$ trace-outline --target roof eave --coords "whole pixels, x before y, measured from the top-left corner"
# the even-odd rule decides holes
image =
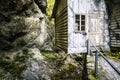
[[[52,11],[52,15],[51,18],[55,18],[55,16],[57,9],[58,5],[60,1],[61,0],[55,0],[55,3]]]

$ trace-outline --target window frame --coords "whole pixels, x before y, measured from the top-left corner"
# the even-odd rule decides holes
[[[79,14],[77,13],[74,15],[74,32],[86,32],[86,15],[85,14]],[[80,20],[79,20],[79,23],[80,23],[79,28],[78,28],[78,25],[76,30],[76,15],[79,15],[79,18]],[[84,15],[85,16],[85,19],[84,20],[82,20],[81,16]],[[85,28],[85,30],[81,30],[81,26],[85,26],[84,28]],[[85,23],[84,25],[81,24],[82,23],[82,21],[84,21]],[[79,29],[79,30],[78,29]]]

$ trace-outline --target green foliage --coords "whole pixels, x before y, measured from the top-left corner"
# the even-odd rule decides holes
[[[55,0],[47,0],[48,5],[47,6],[47,13],[49,17],[52,15],[52,12],[54,5]]]
[[[45,52],[41,52],[43,56],[49,59],[56,60],[57,58],[57,56],[53,53]]]
[[[98,80],[92,75],[90,75],[89,78],[91,80]]]
[[[116,52],[114,53],[110,52],[109,51],[108,56],[113,58],[116,59],[120,59],[120,52]]]
[[[54,6],[55,0],[47,0],[48,5],[47,6],[47,10],[48,18],[50,19],[52,15],[53,8]],[[54,19],[51,19],[51,23],[54,24]]]

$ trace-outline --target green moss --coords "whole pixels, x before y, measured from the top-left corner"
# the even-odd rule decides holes
[[[23,56],[16,56],[15,61],[18,62],[16,61],[20,62],[24,62],[26,58],[25,58],[24,54]]]
[[[20,78],[20,76],[23,70],[25,70],[27,66],[25,65],[26,57],[25,55],[21,55],[18,54],[14,57],[14,61],[12,61],[6,60],[8,61],[4,60],[1,60],[0,63],[0,67],[5,70],[5,71],[10,73],[12,76],[16,78],[16,77]],[[0,76],[2,76],[1,74]]]
[[[73,64],[68,64],[64,67],[64,71],[67,72],[68,72],[76,68],[77,66]]]
[[[93,70],[95,69],[89,68],[88,67],[88,72],[90,76],[94,76],[95,71]]]
[[[69,63],[67,64],[66,64],[59,69],[54,76],[56,80],[64,80],[62,79],[67,80],[81,80],[81,78],[82,74],[77,72],[78,68],[77,65]]]
[[[57,58],[57,56],[53,53],[45,52],[41,52],[43,56],[49,59],[56,60]]]
[[[0,74],[0,78],[1,78],[5,75],[2,74]]]
[[[89,75],[89,79],[92,80],[97,80],[93,75]]]
[[[107,56],[115,59],[120,59],[120,52],[113,52],[115,53],[111,52],[109,52],[108,51]]]
[[[88,61],[86,62],[88,63],[94,63],[94,61],[90,60]]]
[[[95,73],[94,69],[88,68],[89,76],[88,75],[89,80],[108,80],[108,78],[104,75],[106,75],[105,71],[99,71],[96,78],[95,75],[94,77]]]

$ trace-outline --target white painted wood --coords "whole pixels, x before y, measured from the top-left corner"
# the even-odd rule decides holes
[[[97,46],[102,46],[103,44],[103,37],[102,36],[103,32],[102,28],[103,30],[103,19],[102,19],[99,17],[103,15],[101,14],[100,15],[97,11],[97,14],[94,14],[93,12],[93,14],[89,16],[89,32],[88,30],[89,34],[88,32],[89,35],[88,35],[91,41]],[[105,16],[103,16],[103,17],[104,17]]]
[[[81,53],[86,52],[86,41],[90,36],[92,34],[94,35],[92,36],[91,37],[93,43],[94,41],[97,46],[98,44],[103,47],[105,48],[103,49],[109,49],[109,44],[108,46],[109,41],[109,37],[107,20],[108,17],[106,11],[105,1],[103,0],[67,0],[68,8],[68,53]],[[75,22],[74,17],[75,19],[75,14],[82,14],[86,15],[86,28],[85,32],[88,34],[86,35],[85,36],[83,32],[74,32],[74,28]],[[93,29],[94,32],[88,33]],[[90,23],[96,26],[94,26],[90,27],[91,24]],[[91,18],[95,16],[96,16],[96,18]],[[96,1],[100,1],[101,2],[96,2]],[[96,22],[97,24],[94,23]]]

